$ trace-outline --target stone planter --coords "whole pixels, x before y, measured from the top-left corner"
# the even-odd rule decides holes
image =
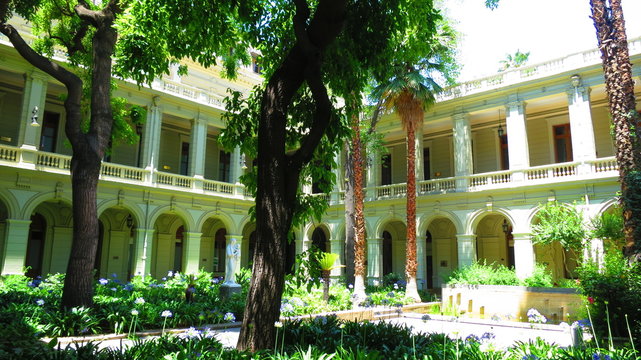
[[[549,322],[558,323],[563,321],[570,322],[577,320],[581,315],[583,307],[583,301],[579,294],[578,289],[568,288],[547,288],[498,285],[446,285],[442,290],[442,310],[454,309],[469,316],[489,319],[521,321],[527,322],[527,311],[533,307],[547,318]]]

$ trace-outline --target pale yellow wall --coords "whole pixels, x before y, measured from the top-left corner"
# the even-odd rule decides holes
[[[451,145],[451,137],[442,137],[433,139],[431,148],[432,170],[432,178],[442,178],[453,176],[452,161],[453,157]],[[438,177],[433,174],[438,172],[442,174]]]
[[[200,250],[199,269],[203,269],[206,271],[211,272],[213,271],[214,257],[214,238],[209,236],[201,236]]]
[[[491,128],[487,128],[485,129],[481,129],[473,133],[474,144],[473,145],[474,171],[476,173],[482,173],[495,171],[499,170],[497,166],[497,144],[498,138],[495,129]]]
[[[218,180],[218,173],[219,151],[219,147],[215,138],[208,137],[206,144],[205,169],[205,173],[204,175],[206,179],[214,180]]]
[[[70,255],[72,235],[72,227],[61,227],[55,226],[52,232],[47,232],[47,235],[52,234],[52,238],[51,257],[49,270],[43,269],[43,272],[56,273],[62,273],[66,272],[68,261]]]
[[[407,157],[406,146],[403,144],[397,145],[389,149],[392,157],[392,184],[402,183],[406,183],[407,175]]]
[[[539,118],[537,119],[527,121],[528,144],[530,159],[530,166],[536,166],[550,164],[550,151],[549,132],[552,128],[548,128],[548,121],[544,118]],[[509,140],[508,142],[508,150],[509,148]]]
[[[0,145],[11,145],[16,146],[18,143],[19,127],[21,123],[20,118],[22,95],[8,91],[4,89],[0,89],[0,91],[4,92],[4,95],[0,96]]]
[[[112,163],[130,166],[137,166],[137,160],[138,146],[137,142],[136,144],[118,144],[112,149],[111,160]]]
[[[476,230],[477,239],[478,259],[481,262],[486,261],[488,265],[494,263],[505,265],[508,266],[507,246],[505,236],[501,229],[503,217],[496,215],[488,215],[480,221]]]
[[[456,231],[454,226],[450,220],[443,218],[439,218],[432,221],[428,228],[432,236],[432,244],[427,244],[427,255],[432,255],[433,274],[433,278],[427,281],[432,282],[434,287],[440,287],[444,280],[454,269],[458,268],[458,252],[456,238]]]
[[[187,137],[181,136],[181,134],[171,130],[163,128],[161,132],[161,141],[158,167],[159,171],[167,172],[171,173],[178,174],[180,170],[180,156],[182,139],[189,143],[189,138]],[[169,166],[171,169],[165,169],[164,166]]]
[[[593,122],[597,156],[599,158],[613,156],[614,154],[614,149],[612,137],[610,133],[610,128],[611,122],[609,112],[606,107],[597,107],[592,109],[592,118]]]

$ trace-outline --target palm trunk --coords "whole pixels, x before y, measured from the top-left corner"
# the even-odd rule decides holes
[[[347,284],[355,284],[355,196],[355,192],[353,156],[354,146],[354,137],[352,137],[351,142],[346,142],[344,146],[344,150],[347,155],[347,160],[344,165],[345,177],[344,203],[345,213],[345,264],[346,268],[345,272]]]
[[[598,44],[601,51],[606,88],[614,129],[616,156],[619,168],[621,187],[621,205],[623,210],[624,224],[624,232],[626,243],[625,253],[632,259],[638,260],[641,256],[641,201],[641,189],[638,185],[640,180],[636,171],[640,170],[641,160],[641,152],[639,148],[639,115],[636,111],[636,101],[634,93],[634,82],[632,78],[632,66],[630,62],[623,14],[620,0],[609,0],[609,8],[606,0],[590,0],[592,16],[597,33]]]
[[[416,181],[415,164],[416,160],[415,141],[415,132],[416,126],[407,126],[407,148],[408,152],[407,161],[407,232],[406,255],[406,277],[407,281],[406,290],[406,296],[410,297],[420,303],[420,297],[418,293],[416,277],[417,273],[416,234]]]
[[[365,248],[366,244],[365,237],[364,205],[363,182],[363,170],[362,147],[358,115],[356,115],[353,124],[353,129],[354,133],[352,146],[353,150],[352,154],[354,182],[354,231],[355,235],[354,244],[354,272],[355,276],[354,285],[354,297],[353,301],[358,304],[362,302],[366,298],[365,289],[365,277],[366,273],[365,258]]]

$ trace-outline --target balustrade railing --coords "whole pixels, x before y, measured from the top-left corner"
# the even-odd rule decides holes
[[[589,176],[597,178],[618,176],[618,166],[614,156],[586,161],[555,164],[533,167],[517,171],[513,170],[476,174],[469,176],[426,180],[417,182],[417,195],[424,195],[460,191],[477,191],[489,189],[498,189],[509,186],[535,184],[546,182],[571,181]],[[170,186],[178,190],[220,194],[224,196],[239,196],[245,198],[251,197],[242,185],[161,172],[156,172],[129,166],[104,162],[101,167],[101,180],[126,181],[148,186]],[[13,163],[17,166],[28,168],[28,164],[42,171],[70,171],[71,156],[26,149],[0,144],[0,162]],[[376,199],[388,199],[406,197],[407,185],[403,183],[370,188]],[[344,202],[345,196],[344,192],[321,194],[334,204]],[[457,188],[457,181],[459,186],[466,183],[468,188]]]

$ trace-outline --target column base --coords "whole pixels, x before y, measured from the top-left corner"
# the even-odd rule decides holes
[[[241,293],[242,290],[240,285],[235,283],[223,283],[220,288],[220,295],[222,300],[226,300],[230,298],[233,294],[240,293]]]

